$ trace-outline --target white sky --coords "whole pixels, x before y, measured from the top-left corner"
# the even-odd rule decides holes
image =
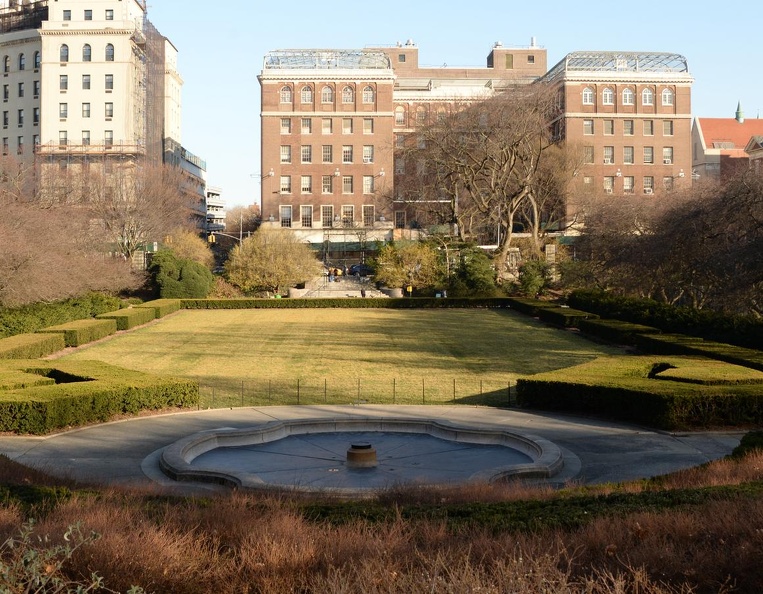
[[[747,118],[756,118],[763,109],[763,3],[751,0],[734,0],[726,4],[704,0],[638,3],[542,1],[483,0],[479,3],[450,0],[391,3],[365,3],[355,0],[268,2],[245,0],[206,2],[199,0],[155,0],[149,3],[149,19],[179,50],[179,70],[183,79],[183,146],[207,161],[209,185],[221,187],[228,206],[253,204],[259,199],[260,111],[258,76],[265,53],[276,48],[360,48],[370,45],[390,45],[412,39],[419,46],[420,65],[481,66],[496,40],[507,46],[529,46],[531,37],[547,50],[549,69],[569,52],[581,50],[664,51],[686,55],[695,82],[693,86],[693,115],[700,117],[733,117],[739,100]]]

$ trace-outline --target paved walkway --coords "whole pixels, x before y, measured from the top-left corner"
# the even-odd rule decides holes
[[[555,484],[574,482],[588,484],[624,481],[663,474],[698,465],[728,455],[739,442],[743,432],[709,432],[673,434],[597,420],[562,415],[466,406],[401,406],[362,405],[358,406],[308,406],[219,409],[137,418],[79,429],[46,437],[0,436],[0,453],[23,464],[42,470],[52,475],[90,484],[121,486],[156,486],[182,493],[198,492],[219,487],[174,483],[159,471],[158,460],[161,450],[179,439],[200,431],[224,428],[247,428],[276,420],[358,418],[380,418],[384,417],[442,419],[458,424],[515,431],[548,439],[561,448],[565,461],[565,469],[553,479]]]
[[[330,298],[361,297],[361,290],[366,290],[366,297],[389,297],[386,294],[376,289],[375,284],[371,277],[343,276],[338,277],[338,281],[329,282],[328,277],[324,276],[316,279],[310,284],[311,289],[302,296],[306,298]]]

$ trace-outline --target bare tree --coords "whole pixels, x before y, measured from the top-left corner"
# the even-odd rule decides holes
[[[176,258],[190,260],[203,265],[211,269],[214,265],[214,255],[211,250],[207,241],[201,238],[198,232],[182,230],[167,237],[167,243],[166,247],[174,254]]]

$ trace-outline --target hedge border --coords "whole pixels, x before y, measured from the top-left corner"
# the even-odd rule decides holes
[[[182,304],[180,299],[156,299],[158,300],[151,301],[134,306],[136,308],[151,308],[154,310],[155,318],[159,319],[180,310]]]
[[[153,321],[155,319],[155,312],[154,308],[146,307],[140,308],[133,307],[126,309],[97,315],[96,319],[108,319],[115,320],[118,332],[131,329]]]
[[[66,347],[78,347],[83,345],[106,337],[113,334],[117,331],[117,325],[115,320],[111,319],[83,319],[43,329],[36,332],[41,333],[59,333],[63,334]]]
[[[65,342],[63,334],[57,333],[52,334],[26,333],[0,339],[0,360],[5,359],[38,359],[52,354],[65,348]]]

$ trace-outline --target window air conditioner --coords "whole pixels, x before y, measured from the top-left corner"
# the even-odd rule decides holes
[[[653,194],[653,192],[652,188],[645,188],[644,190],[644,194],[649,194],[649,195]]]
[[[609,158],[604,158],[604,164],[611,164],[612,162],[613,161]]]
[[[372,162],[372,159],[369,157],[364,157],[363,160],[363,162],[367,164]]]
[[[672,159],[666,158],[662,160],[665,165],[669,165],[672,164]]]
[[[611,194],[613,193],[613,189],[611,188],[605,188],[605,193],[607,194]]]

